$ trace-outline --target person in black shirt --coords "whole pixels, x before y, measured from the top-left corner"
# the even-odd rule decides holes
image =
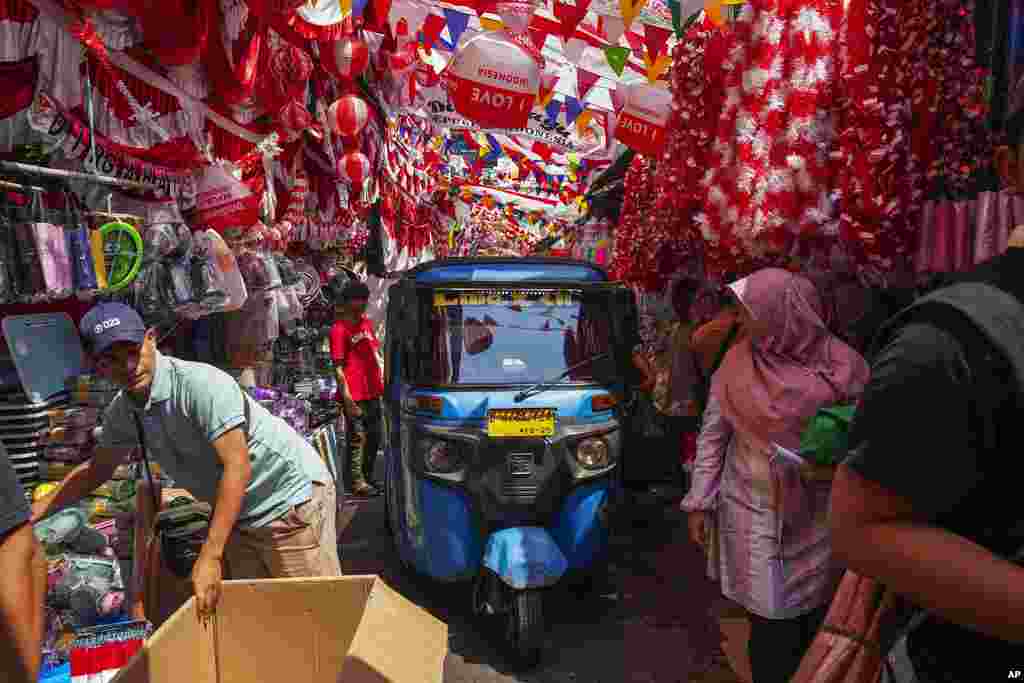
[[[1024,544],[1024,504],[1021,500],[1017,461],[1024,443],[1024,400],[1008,361],[979,330],[956,312],[931,311],[926,318],[913,318],[896,332],[873,360],[872,377],[858,408],[851,435],[851,455],[838,470],[832,492],[830,515],[834,554],[854,572],[876,579],[933,615],[907,637],[907,650],[920,683],[1006,679],[1011,671],[1024,669],[1024,569],[1008,561]],[[983,282],[1024,300],[1024,229],[1017,229],[1008,252],[953,280]]]
[[[0,443],[0,680],[12,683],[34,683],[38,680],[44,622],[43,603],[46,587],[46,566],[44,554],[29,525],[30,507],[5,450]]]

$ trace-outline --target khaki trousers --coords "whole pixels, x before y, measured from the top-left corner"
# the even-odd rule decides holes
[[[238,527],[233,531],[225,550],[226,576],[231,579],[251,579],[340,576],[342,572],[338,552],[336,527],[337,513],[337,492],[333,482],[323,483],[314,482],[311,500],[292,508],[280,518],[263,527]]]

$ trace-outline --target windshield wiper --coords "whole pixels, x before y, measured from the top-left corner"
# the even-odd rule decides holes
[[[562,379],[581,367],[595,361],[610,356],[609,352],[604,352],[588,358],[571,366],[556,377],[542,381],[520,392],[513,397],[514,402],[519,403],[535,393],[539,393],[548,388],[554,383]]]

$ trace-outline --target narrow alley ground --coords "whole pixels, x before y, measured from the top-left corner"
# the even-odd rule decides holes
[[[738,683],[749,678],[736,676],[722,651],[743,651],[744,621],[724,613],[716,587],[704,577],[702,556],[686,539],[684,518],[674,505],[649,500],[630,505],[620,517],[614,537],[610,587],[583,600],[568,591],[552,593],[546,606],[551,627],[542,666],[528,673],[511,672],[501,653],[499,636],[471,614],[467,587],[444,587],[411,578],[399,569],[385,526],[382,499],[346,503],[343,524],[347,524],[341,546],[345,573],[378,573],[402,593],[449,624],[450,650],[445,669],[445,683]],[[730,640],[723,644],[723,624]]]

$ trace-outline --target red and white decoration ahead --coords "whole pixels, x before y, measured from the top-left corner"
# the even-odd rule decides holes
[[[322,63],[324,67],[334,75],[345,80],[353,80],[363,74],[369,65],[370,55],[367,43],[360,36],[346,36],[336,41],[321,44]]]
[[[666,128],[672,104],[672,95],[669,90],[641,84],[634,84],[629,88],[623,110],[619,116],[615,132],[616,138],[639,153],[656,157],[664,145]]]
[[[348,152],[338,160],[338,172],[340,176],[351,184],[355,193],[361,192],[364,181],[371,175],[371,165],[370,161],[362,152],[353,150]]]
[[[328,112],[328,122],[333,132],[344,137],[356,137],[363,131],[367,124],[370,114],[369,107],[365,100],[355,94],[348,94],[343,96],[331,105]]]
[[[502,31],[485,33],[472,37],[455,56],[446,71],[450,99],[456,111],[484,128],[518,128],[526,126],[537,96],[544,64],[541,56],[528,41]]]

